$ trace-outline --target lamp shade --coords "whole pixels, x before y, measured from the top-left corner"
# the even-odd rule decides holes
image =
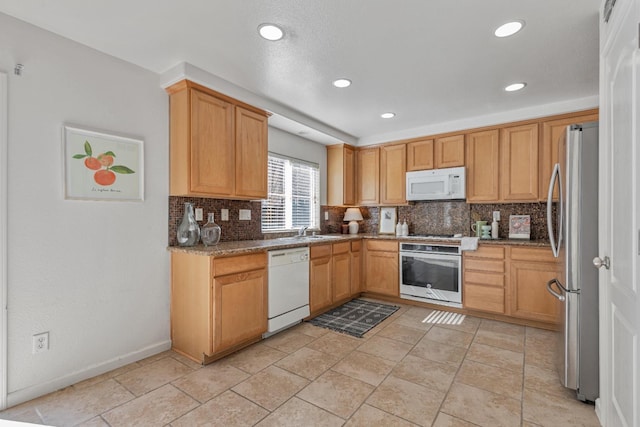
[[[359,209],[360,208],[347,208],[343,221],[358,221],[363,220],[363,217]]]

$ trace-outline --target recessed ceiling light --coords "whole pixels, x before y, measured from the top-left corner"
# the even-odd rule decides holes
[[[526,85],[526,83],[516,83],[506,86],[504,90],[509,92],[516,91],[523,89]]]
[[[333,85],[338,88],[344,88],[349,87],[352,83],[352,81],[348,79],[344,78],[341,78],[334,81],[333,80]]]
[[[497,28],[494,33],[496,37],[507,37],[512,35],[516,33],[521,30],[524,26],[524,21],[513,21],[504,24]]]
[[[284,33],[282,29],[277,26],[273,24],[263,23],[258,28],[259,33],[264,39],[272,41],[276,41],[282,39]]]
[[[388,112],[381,114],[381,117],[385,119],[387,119],[395,117],[396,114],[392,112]]]

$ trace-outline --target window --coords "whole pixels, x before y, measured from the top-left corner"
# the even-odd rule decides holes
[[[278,155],[273,153],[269,153],[268,162],[268,199],[262,202],[262,232],[279,231],[288,231],[298,229],[304,226],[311,228],[319,229],[319,165]]]

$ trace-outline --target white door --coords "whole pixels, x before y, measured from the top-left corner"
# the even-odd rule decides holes
[[[7,133],[7,108],[8,104],[7,85],[7,74],[0,71],[0,410],[5,409],[7,404],[7,302],[7,195],[7,179],[8,175],[7,170]]]
[[[618,0],[608,23],[601,21],[600,178],[599,257],[609,257],[610,268],[600,268],[600,349],[601,367],[600,378],[601,390],[598,408],[601,421],[605,426],[640,426],[639,410],[640,404],[640,359],[638,351],[640,326],[640,296],[638,286],[640,223],[639,135],[638,130],[640,110],[640,53],[638,36],[640,17],[640,0]]]

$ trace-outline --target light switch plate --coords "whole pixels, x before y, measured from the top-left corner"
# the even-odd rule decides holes
[[[326,222],[327,221],[329,220],[329,214],[326,210],[324,214],[324,218]]]
[[[251,220],[251,210],[247,209],[240,209],[239,212],[239,220]]]
[[[195,217],[196,221],[202,221],[203,219],[203,208],[196,208],[195,211]]]
[[[500,211],[493,211],[493,220],[498,221],[500,221]]]
[[[229,209],[221,209],[221,220],[224,221],[228,221],[229,219]]]

